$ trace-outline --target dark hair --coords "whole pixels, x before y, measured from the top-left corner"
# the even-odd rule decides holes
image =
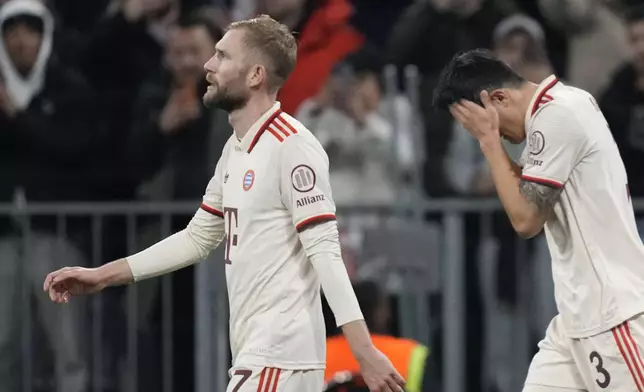
[[[5,20],[2,26],[2,34],[6,33],[9,29],[17,25],[23,24],[27,26],[31,29],[36,31],[42,34],[44,30],[44,24],[43,20],[39,17],[34,15],[26,14],[19,14],[11,17]]]
[[[452,104],[464,99],[481,105],[480,98],[480,92],[484,90],[489,91],[505,87],[518,87],[526,81],[499,59],[488,49],[475,49],[456,54],[444,68],[440,75],[438,83],[434,90],[433,99],[434,107],[445,110]]]
[[[196,11],[182,17],[178,22],[178,26],[183,29],[198,27],[204,27],[206,30],[210,38],[215,42],[219,41],[223,36],[223,32],[211,18],[203,13]]]
[[[626,12],[625,19],[627,24],[633,24],[635,23],[644,21],[644,5],[639,5],[629,8]]]

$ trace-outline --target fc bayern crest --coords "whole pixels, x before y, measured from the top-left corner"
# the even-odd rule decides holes
[[[250,190],[254,183],[255,175],[255,174],[253,170],[247,170],[244,176],[243,181],[243,189],[246,191]]]
[[[538,131],[534,131],[530,136],[527,142],[528,146],[528,152],[532,155],[538,155],[544,150],[545,144],[545,138],[542,132]]]

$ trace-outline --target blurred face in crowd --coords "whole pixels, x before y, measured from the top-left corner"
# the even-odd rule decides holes
[[[3,38],[5,47],[9,57],[18,71],[24,75],[28,74],[36,62],[39,52],[42,40],[42,32],[26,23],[17,22],[3,28]]]
[[[633,62],[636,69],[640,72],[644,72],[644,20],[642,21],[638,21],[631,24],[630,25],[628,30],[630,43],[633,53]]]
[[[181,27],[177,28],[172,32],[171,37],[166,54],[166,62],[175,80],[180,84],[195,81],[203,77],[203,66],[215,52],[215,48],[216,42],[213,41],[207,30],[204,26],[193,26],[189,27]]]
[[[204,104],[209,107],[218,107],[229,112],[243,108],[246,104],[250,96],[249,74],[251,70],[249,58],[252,54],[245,42],[243,29],[234,29],[228,31],[217,44],[215,54],[204,66],[207,73],[206,78],[209,84],[207,91],[204,97]]]
[[[516,32],[509,34],[499,41],[495,48],[495,53],[498,57],[501,60],[507,64],[512,68],[516,70],[522,65],[524,54],[527,48],[529,39],[526,33],[520,32]]]

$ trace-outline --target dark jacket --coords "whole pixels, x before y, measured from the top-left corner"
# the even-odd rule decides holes
[[[100,127],[101,120],[93,91],[79,74],[51,59],[46,70],[44,87],[40,93],[33,98],[28,107],[13,118],[9,118],[4,112],[0,112],[0,202],[11,202],[19,189],[28,202],[61,201],[81,201],[91,199],[93,189],[86,183],[96,174],[88,164],[101,146],[101,141],[105,136]],[[56,226],[54,219],[39,219],[32,220],[32,229],[42,231],[54,231]],[[15,221],[0,218],[0,233],[6,234],[8,230],[16,230]]]
[[[135,171],[141,180],[148,180],[164,168],[169,168],[171,175],[171,186],[169,198],[173,199],[196,200],[201,198],[211,177],[224,145],[232,133],[225,113],[219,110],[210,110],[202,108],[201,115],[196,120],[186,123],[183,127],[166,136],[159,128],[159,119],[170,96],[172,79],[166,70],[159,72],[142,85],[134,107],[129,156],[133,158],[131,170]],[[206,89],[205,81],[198,86],[195,98],[200,101]]]
[[[601,97],[599,103],[604,115],[608,122],[625,165],[628,176],[630,189],[632,197],[644,197],[644,178],[640,173],[644,165],[644,91],[636,89],[636,73],[634,68],[629,64],[622,67],[617,71],[608,87]]]
[[[52,60],[46,71],[44,89],[32,100],[27,109],[10,119],[0,111],[0,154],[3,158],[0,169],[2,178],[9,180],[0,182],[0,200],[9,202],[16,187],[22,187],[28,200],[37,201],[55,201],[86,200],[87,190],[82,181],[87,174],[87,161],[100,146],[99,140],[104,137],[99,126],[100,119],[92,90],[80,75]]]

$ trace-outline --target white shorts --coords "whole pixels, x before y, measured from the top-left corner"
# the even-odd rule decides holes
[[[559,315],[554,317],[547,329],[545,338],[539,343],[539,350],[532,360],[526,380],[526,386],[537,386],[578,390],[593,392],[644,392],[644,361],[640,354],[644,354],[644,315],[641,314],[606,332],[588,338],[574,339],[565,336],[563,323]]]
[[[231,378],[226,391],[227,392],[321,392],[324,386],[324,369],[306,370],[287,370],[274,368],[247,366],[239,366],[230,369],[229,374]]]

